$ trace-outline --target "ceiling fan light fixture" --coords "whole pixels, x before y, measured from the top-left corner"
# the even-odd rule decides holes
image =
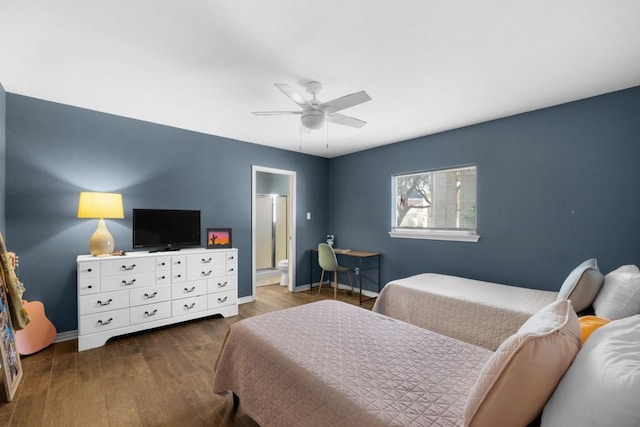
[[[309,110],[307,111],[303,111],[301,118],[302,123],[306,128],[311,129],[319,129],[323,127],[325,122],[325,114],[323,111],[313,110]]]

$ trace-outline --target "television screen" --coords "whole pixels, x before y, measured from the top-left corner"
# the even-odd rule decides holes
[[[201,246],[200,211],[196,210],[141,209],[133,209],[133,249],[143,248],[163,250],[168,250],[189,247],[197,247]]]

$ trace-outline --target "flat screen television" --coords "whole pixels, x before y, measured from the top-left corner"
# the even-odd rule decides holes
[[[151,251],[176,250],[183,248],[201,246],[200,210],[153,209],[133,209],[133,249],[147,249]]]

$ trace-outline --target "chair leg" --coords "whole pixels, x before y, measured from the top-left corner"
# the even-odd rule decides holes
[[[318,295],[320,295],[323,282],[325,270],[322,270],[320,281],[318,293]]]
[[[336,270],[334,273],[334,300],[337,299],[338,280],[338,273]]]

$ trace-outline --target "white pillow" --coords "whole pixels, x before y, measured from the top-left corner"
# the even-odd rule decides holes
[[[557,299],[562,300],[566,299],[570,300],[576,312],[580,312],[591,306],[602,286],[603,282],[603,277],[598,268],[596,259],[589,259],[572,270],[565,280],[559,291]]]
[[[541,427],[590,426],[598,426],[635,427],[640,426],[640,315],[613,321],[595,330],[586,342],[544,408],[541,423]]]
[[[489,426],[493,427],[527,425],[539,415],[549,397],[581,347],[581,332],[578,319],[569,301],[559,299],[537,312],[523,324],[517,332],[502,343],[483,368],[467,399],[464,414],[464,426]]]
[[[636,265],[625,265],[609,273],[605,276],[603,286],[593,303],[593,307],[596,315],[602,317],[614,320],[632,316],[640,313],[640,271]]]

